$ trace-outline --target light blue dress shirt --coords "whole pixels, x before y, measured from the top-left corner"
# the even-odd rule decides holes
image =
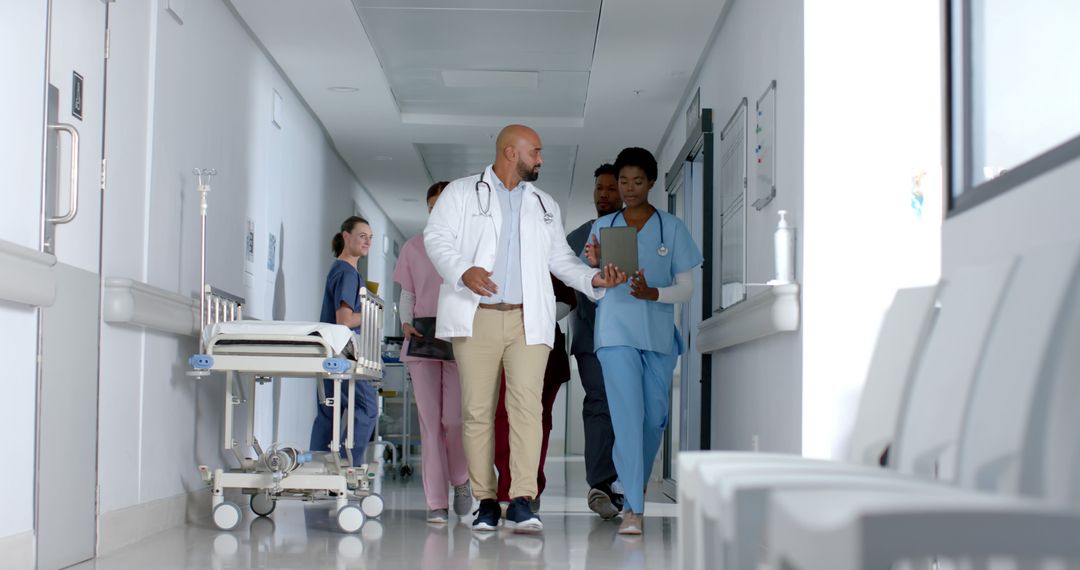
[[[497,176],[493,176],[492,186],[501,206],[502,218],[499,242],[491,279],[498,286],[498,290],[493,296],[481,298],[481,303],[488,304],[497,303],[522,304],[523,300],[520,259],[520,214],[525,185],[521,182],[513,191],[509,190]]]

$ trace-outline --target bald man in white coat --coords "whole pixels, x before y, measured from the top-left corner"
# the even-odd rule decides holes
[[[578,259],[565,240],[560,208],[550,196],[533,185],[543,161],[539,136],[530,128],[512,124],[499,132],[495,162],[479,174],[453,181],[442,193],[424,229],[425,249],[442,279],[436,323],[436,337],[452,341],[461,379],[464,430],[463,439],[474,494],[481,502],[472,528],[477,531],[495,531],[501,518],[494,467],[494,418],[499,388],[500,368],[505,368],[511,449],[512,501],[506,512],[505,526],[519,532],[540,532],[544,527],[528,503],[537,493],[536,475],[542,438],[541,399],[544,369],[554,341],[555,303],[549,272],[595,301],[603,295],[603,289],[626,282],[626,275],[613,267],[592,269]]]

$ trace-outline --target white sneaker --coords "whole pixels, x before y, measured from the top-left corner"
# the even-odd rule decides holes
[[[504,524],[505,527],[511,529],[516,533],[540,533],[543,529],[543,525],[540,517],[531,510],[530,501],[526,498],[520,497],[512,500],[508,508]]]
[[[428,511],[426,520],[428,523],[439,524],[446,524],[448,521],[448,509],[433,509]]]
[[[622,520],[617,532],[621,535],[642,535],[642,526],[641,515],[628,511],[624,511],[622,514]]]

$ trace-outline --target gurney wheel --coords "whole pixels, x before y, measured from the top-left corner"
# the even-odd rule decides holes
[[[276,509],[276,501],[265,493],[256,493],[251,496],[250,503],[251,510],[258,516],[263,517],[270,515]]]
[[[413,473],[413,469],[411,465],[406,464],[401,466],[400,470],[400,474],[402,478],[410,478]]]
[[[371,494],[362,498],[360,502],[360,507],[365,516],[373,519],[379,517],[383,511],[385,504],[383,498],[377,494]]]
[[[214,522],[217,527],[222,530],[231,530],[237,526],[242,519],[242,513],[239,507],[235,504],[231,502],[225,502],[218,505],[213,509],[212,516]]]
[[[336,518],[339,529],[346,533],[355,533],[362,527],[365,517],[363,512],[359,507],[350,504],[343,507],[338,511]]]

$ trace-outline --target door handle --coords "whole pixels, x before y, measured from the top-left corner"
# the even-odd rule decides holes
[[[51,217],[47,218],[47,222],[54,224],[65,224],[71,222],[77,214],[78,207],[79,167],[79,134],[77,129],[72,125],[64,123],[48,124],[48,129],[50,130],[67,132],[71,136],[70,179],[69,204],[67,213],[61,216]]]

